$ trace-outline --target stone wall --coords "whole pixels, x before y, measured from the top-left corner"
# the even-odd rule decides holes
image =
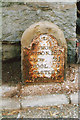
[[[2,8],[3,28],[3,38],[2,40],[4,44],[4,40],[5,41],[13,43],[19,42],[21,39],[21,37],[26,28],[27,28],[31,25],[36,22],[43,21],[49,21],[59,26],[62,31],[63,31],[65,38],[69,39],[68,40],[72,38],[74,39],[76,36],[76,4],[74,3],[58,3],[60,2],[48,3],[31,3],[27,2],[26,4],[22,3],[9,3],[5,2],[7,3],[3,3]],[[75,42],[74,41],[73,46],[70,42],[72,49],[75,44]],[[3,54],[5,55],[4,52]],[[7,48],[7,45],[6,46]]]
[[[77,19],[76,24],[77,28],[76,26],[77,30],[76,28],[77,38],[79,43],[78,50],[78,58],[77,63],[80,63],[80,1],[78,2],[77,3]]]

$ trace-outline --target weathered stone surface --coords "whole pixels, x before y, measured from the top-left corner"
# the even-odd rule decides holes
[[[1,93],[0,91],[0,97],[2,97],[0,100],[0,108],[5,109],[19,109],[20,107],[20,103],[18,98],[14,99],[16,98],[12,98],[8,97],[10,98],[5,98],[4,93],[9,92],[8,94],[11,92],[9,91],[13,91],[17,88],[12,86],[11,87],[4,85],[5,86],[1,86],[0,89]]]
[[[22,96],[28,96],[32,95],[30,96],[39,95],[54,94],[64,94],[64,93],[66,94],[77,93],[78,89],[78,84],[80,87],[80,83],[78,83],[78,78],[80,78],[78,75],[79,75],[78,66],[79,66],[77,63],[77,66],[71,65],[71,67],[69,67],[66,73],[67,74],[66,79],[67,80],[63,82],[65,83],[46,83],[44,84],[40,83],[42,84],[37,84],[33,85],[33,84],[31,85],[27,83],[27,84],[25,83],[24,87],[22,84],[21,95]],[[9,86],[9,84],[5,85],[2,85],[2,95],[5,97],[17,97],[15,96],[19,94],[17,92],[18,84],[17,86]],[[10,79],[10,80],[14,81],[11,79]],[[13,81],[12,84],[13,85]],[[1,92],[1,88],[0,90]],[[80,70],[80,67],[79,68]],[[14,72],[14,69],[13,70]],[[6,80],[6,77],[5,78]]]
[[[67,62],[70,63],[76,63],[77,61],[77,57],[76,59],[77,55],[77,50],[76,45],[77,39],[76,38],[72,38],[70,39],[66,39],[67,43]]]
[[[6,43],[2,45],[3,52],[2,59],[2,60],[6,60],[17,57],[20,57],[20,53],[21,49],[20,44],[10,44],[12,43],[6,44]]]
[[[80,104],[80,92],[78,92],[78,104]],[[80,87],[80,82],[79,84],[79,89]]]
[[[34,77],[36,79],[35,82],[41,82],[39,81],[43,82],[50,81],[51,82],[55,81],[53,82],[62,82],[64,78],[64,65],[64,63],[66,67],[67,55],[67,44],[65,39],[64,36],[63,32],[61,31],[59,27],[52,23],[47,21],[42,21],[44,22],[39,22],[32,25],[27,29],[25,31],[22,36],[21,43],[22,52],[21,50],[22,64],[22,72],[23,78],[24,80],[29,79],[31,80],[31,77],[33,82],[34,80],[33,81]],[[39,67],[39,71],[38,71],[34,74],[34,70],[38,69],[35,67],[34,69],[34,67],[32,68],[33,65],[37,65],[38,67],[38,63],[41,67],[41,64],[43,65],[43,63],[45,63],[46,66],[47,64],[47,69],[44,69],[46,68],[42,66],[43,68],[40,69],[40,67]],[[43,56],[43,60],[45,55],[46,60],[43,61],[48,61],[46,62],[48,63],[43,62],[40,63],[40,61],[35,63],[36,62],[30,60],[36,59],[36,61],[40,59],[40,58],[42,59],[41,55],[40,57],[39,54],[40,52]],[[42,53],[43,51],[44,53],[44,56],[41,52],[41,46],[42,48],[43,46],[47,46],[50,48],[47,48],[47,52],[49,52],[49,55],[48,53],[45,53],[42,49]],[[39,73],[40,70],[41,72],[42,70],[45,74],[46,70],[51,72],[51,76],[51,77],[50,77],[50,74],[41,75],[44,73],[41,74],[41,73],[36,75],[37,72]],[[60,79],[58,72],[56,71],[56,67],[55,64],[57,64],[60,63],[60,65],[57,69],[61,71],[62,70],[63,72],[60,72],[60,74],[61,78]],[[45,77],[41,77],[44,76],[47,78],[47,80],[45,79],[42,81],[37,79],[39,78],[41,79]],[[53,56],[54,58],[54,59],[58,59],[59,59],[60,56],[60,61],[59,63],[59,61],[59,60],[55,61],[56,63],[54,64]],[[56,74],[55,72],[53,74],[52,71],[55,71],[57,72],[58,75],[53,75]],[[29,51],[26,51],[26,49],[29,49]],[[55,52],[56,50],[56,54],[55,56],[54,50]],[[49,62],[48,58],[51,58]],[[51,81],[50,80],[50,78],[52,77],[53,79],[51,79]],[[27,59],[27,56],[31,56],[29,57]],[[35,47],[32,46],[35,45]],[[57,65],[57,68],[59,66]],[[29,72],[29,73],[27,72],[28,70]],[[52,53],[51,55],[50,52]],[[53,50],[53,54],[52,52]],[[59,54],[58,56],[57,53],[58,54]],[[56,57],[57,54],[57,56],[57,58]],[[36,53],[33,53],[34,52]],[[30,69],[31,68],[33,69]],[[48,79],[49,78],[49,80]]]
[[[78,76],[74,75],[73,77],[71,73],[71,75],[69,74],[68,73],[68,78],[66,78],[67,80],[63,83],[62,84],[58,83],[50,83],[38,85],[32,85],[22,86],[21,92],[21,96],[24,96],[22,97],[27,96],[29,96],[32,95],[30,96],[39,95],[54,94],[64,94],[65,93],[66,94],[77,93],[78,89]],[[6,98],[11,97],[16,97],[17,94],[18,96],[17,87],[2,86],[2,93],[3,97],[8,97]]]
[[[27,29],[25,31],[22,36],[21,42],[23,47],[27,46],[25,47],[27,47],[31,44],[32,40],[38,36],[38,35],[43,34],[49,34],[53,36],[57,39],[58,43],[60,46],[65,46],[63,47],[67,48],[66,40],[65,40],[63,32],[62,32],[58,26],[52,23],[47,21],[42,21],[44,22],[39,22],[32,25]]]
[[[22,34],[26,28],[27,28],[32,24],[36,22],[43,21],[49,21],[56,24],[57,25],[63,30],[65,38],[69,38],[76,37],[75,30],[76,32],[76,7],[75,3],[64,3],[66,4],[62,3],[37,3],[39,4],[35,3],[31,4],[32,3],[26,3],[26,5],[23,4],[25,3],[9,3],[5,2],[7,3],[3,3],[3,10],[2,14],[3,20],[3,28],[6,28],[4,29],[3,30],[3,39],[1,40],[6,41],[20,41],[21,39]]]
[[[0,90],[2,94],[3,97],[4,95],[4,93],[7,92],[15,90],[17,90],[17,87],[13,86],[3,85],[0,87]]]
[[[76,22],[76,32],[79,36],[80,34],[80,18],[78,18]]]
[[[32,25],[28,28],[26,29],[22,36],[21,42],[21,46],[22,50],[21,49],[22,64],[22,78],[25,79],[29,79],[28,77],[26,78],[25,76],[31,76],[25,71],[30,71],[25,69],[28,67],[28,69],[30,65],[28,62],[28,66],[26,61],[24,60],[28,58],[24,58],[24,56],[26,56],[23,51],[24,51],[24,48],[30,49],[29,52],[30,52],[31,48],[30,48],[31,44],[33,41],[34,40],[40,35],[42,34],[46,36],[45,34],[50,35],[54,38],[55,38],[58,45],[59,46],[62,48],[64,48],[64,52],[62,55],[62,57],[64,53],[65,58],[64,61],[63,65],[64,63],[66,68],[67,58],[67,44],[65,39],[64,36],[63,32],[62,32],[58,26],[52,23],[47,21],[42,21],[44,22],[39,22]],[[56,49],[54,46],[55,50],[56,50]],[[45,79],[44,82],[46,81]],[[56,79],[58,79],[57,77]],[[40,42],[40,39],[39,40]],[[55,45],[56,47],[56,44]],[[36,57],[37,59],[37,56]],[[64,67],[63,68],[64,70]],[[31,73],[32,75],[32,72]],[[24,74],[25,72],[25,75]]]
[[[1,86],[2,74],[2,43],[0,41],[0,84]]]
[[[1,99],[0,100],[0,108],[5,109],[20,109],[20,104],[19,100],[15,99],[8,98],[8,99],[3,98]]]
[[[37,106],[51,106],[55,105],[68,104],[69,102],[66,96],[67,95],[61,94],[53,94],[53,95],[39,96],[30,96],[26,97],[23,99],[22,100],[22,104],[23,108],[26,108],[28,106],[32,107]]]
[[[2,87],[0,85],[0,99],[2,96]]]
[[[74,93],[76,94],[72,94],[70,95],[71,103],[74,104],[78,104],[78,93]]]
[[[26,109],[18,110],[3,110],[3,116],[2,116],[4,119],[9,118],[7,119],[12,118],[19,118],[17,119],[21,118],[25,119],[26,117],[26,119],[30,118],[33,119],[35,118],[37,120],[39,118],[42,120],[46,118],[47,119],[51,119],[49,118],[54,119],[56,120],[60,118],[63,120],[66,119],[70,120],[68,119],[74,120],[78,120],[79,116],[78,111],[78,106],[76,105],[71,104],[67,104],[67,105],[50,106],[46,106],[42,107],[44,106],[40,107],[27,107]]]
[[[7,33],[12,39],[11,39],[12,41],[14,37],[16,38],[15,41],[18,37],[19,39],[20,40],[22,32],[32,24],[35,22],[41,21],[44,20],[50,21],[54,23],[60,27],[64,32],[66,38],[74,37],[77,35],[75,34],[76,28],[76,5],[73,1],[73,3],[60,3],[57,2],[53,3],[37,3],[39,4],[35,3],[31,4],[32,3],[26,3],[26,5],[25,6],[23,2],[21,5],[18,3],[11,3],[11,6],[10,3],[5,3],[3,3],[3,28],[5,28],[3,34],[4,39],[3,40],[7,37]],[[8,4],[10,5],[8,6],[7,4]]]

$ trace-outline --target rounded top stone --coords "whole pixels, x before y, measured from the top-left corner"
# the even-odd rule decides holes
[[[37,38],[40,34],[46,34],[51,35],[56,38],[57,41],[60,46],[67,48],[67,44],[65,39],[64,36],[63,32],[62,31],[58,26],[53,23],[46,21],[40,21],[42,22],[35,23],[30,26],[30,27],[25,30],[22,36],[21,41],[22,47],[29,47],[29,46],[33,40],[33,39]]]

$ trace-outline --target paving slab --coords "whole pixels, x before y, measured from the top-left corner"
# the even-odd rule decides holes
[[[70,95],[71,103],[74,104],[78,104],[78,93],[74,93],[76,94],[72,94]]]
[[[38,106],[52,106],[64,104],[69,104],[69,101],[67,97],[65,96],[67,95],[61,94],[52,94],[52,95],[38,96],[31,96],[23,97],[21,100],[20,102],[19,100],[18,98],[2,98],[0,101],[0,108],[5,109],[20,109],[20,103],[21,102],[23,108],[31,107]]]
[[[33,107],[37,106],[35,107],[42,106],[53,106],[57,105],[55,106],[66,104],[64,105],[69,104],[69,100],[67,96],[68,95],[62,94],[52,94],[50,95],[46,95],[38,96],[34,95],[36,96],[30,96],[22,97],[20,101],[19,102],[19,99],[17,98],[4,98],[0,99],[0,109],[2,106],[2,109],[20,109],[20,102],[21,102],[22,107],[25,108],[29,107]],[[78,105],[78,94],[77,93],[75,94],[71,94],[70,97],[71,103],[76,105],[77,103]]]
[[[61,94],[52,94],[52,95],[38,96],[29,96],[22,99],[22,104],[23,108],[25,108],[29,106],[31,107],[38,106],[49,106],[58,105],[65,104],[69,104],[69,101],[67,97],[65,96],[67,95]]]
[[[2,101],[0,98],[0,108],[5,109],[20,109],[20,104],[19,100],[15,99],[7,98],[2,98]]]

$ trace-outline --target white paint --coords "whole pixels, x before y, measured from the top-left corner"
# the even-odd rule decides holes
[[[61,59],[60,57],[62,53],[64,56],[63,52],[64,54],[64,48],[61,49],[60,45],[59,47],[57,41],[57,40],[51,36],[49,35],[44,34],[42,35],[41,35],[37,38],[35,42],[38,41],[37,52],[36,50],[37,54],[37,58],[36,56],[37,61],[35,64],[35,55],[33,61],[33,66],[34,70],[32,70],[33,74],[33,78],[36,74],[36,78],[39,77],[45,77],[49,78],[53,77],[54,78],[56,77],[59,72],[60,74],[61,67],[58,65],[58,62],[62,62],[63,62],[63,63],[59,63],[60,64],[64,64],[64,58],[61,57]],[[59,57],[60,59],[60,61],[59,61]],[[58,55],[56,54],[59,53]]]
[[[40,37],[40,41],[41,40],[39,44],[41,44],[38,46],[45,46],[45,49],[41,49],[41,47],[38,52],[42,52],[43,54],[42,55],[38,55],[38,59],[44,59],[44,61],[38,61],[37,63],[39,66],[44,65],[42,66],[46,65],[46,69],[45,67],[38,67],[37,71],[40,73],[40,77],[44,77],[43,76],[41,73],[41,71],[43,71],[45,75],[45,77],[46,77],[50,78],[51,76],[51,74],[48,74],[48,70],[50,73],[55,69],[51,68],[53,67],[53,59],[54,55],[51,55],[52,51],[51,53],[50,45],[49,41],[51,40],[51,37],[47,35],[41,35]],[[46,46],[48,46],[48,49],[46,49]],[[46,54],[48,51],[49,55]],[[46,37],[45,38],[45,39],[42,38]]]

